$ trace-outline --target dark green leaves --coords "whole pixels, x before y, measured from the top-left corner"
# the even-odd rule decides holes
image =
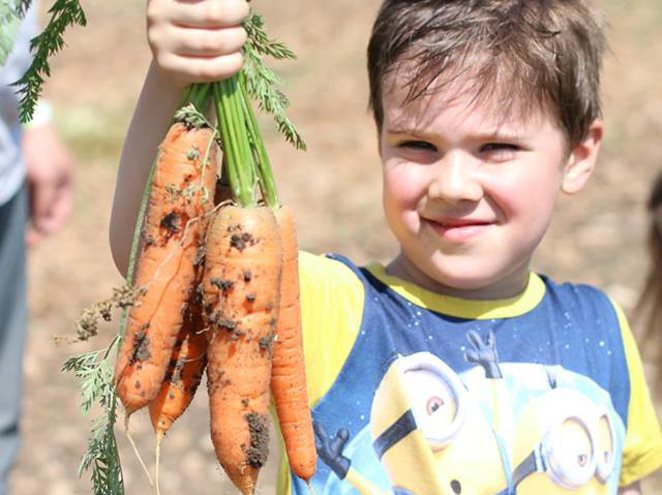
[[[71,25],[85,26],[87,22],[84,12],[78,0],[56,0],[49,12],[51,16],[49,21],[43,32],[33,39],[31,43],[34,58],[31,65],[22,78],[14,84],[19,85],[20,99],[20,118],[23,123],[29,122],[32,118],[36,104],[41,94],[43,84],[46,78],[50,76],[49,57],[60,51],[64,45],[64,31]],[[18,9],[25,9],[30,2],[29,0],[21,0]]]
[[[265,31],[262,17],[254,13],[249,20],[245,22],[244,26],[248,34],[248,39],[244,47],[244,62],[243,71],[246,83],[246,90],[253,99],[257,100],[260,110],[272,115],[279,131],[292,144],[298,149],[306,149],[305,143],[295,127],[286,114],[286,108],[290,105],[287,97],[278,87],[282,82],[276,73],[265,65],[263,58],[270,57],[276,60],[289,59],[294,59],[295,55],[284,44],[269,39]]]

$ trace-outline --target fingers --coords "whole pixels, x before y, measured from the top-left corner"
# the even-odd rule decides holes
[[[48,236],[58,231],[64,224],[72,209],[71,182],[67,179],[63,181],[57,179],[53,181],[44,180],[30,187],[31,221],[26,234],[26,240],[29,246],[33,246]]]
[[[207,82],[228,78],[240,70],[242,62],[242,49],[247,37],[246,33],[241,24],[250,13],[246,0],[149,0],[147,16],[147,35],[149,44],[158,67],[175,81],[183,85],[196,82]]]
[[[241,28],[226,28],[222,30],[209,30],[189,29],[171,28],[172,33],[167,35],[162,41],[154,41],[162,45],[160,49],[154,51],[155,59],[160,68],[170,73],[177,79],[186,84],[193,82],[208,82],[228,78],[241,69],[242,61],[241,49],[246,39],[246,32]]]
[[[483,342],[481,337],[479,333],[475,330],[471,330],[467,332],[467,337],[474,347],[478,349],[479,348],[483,346]]]
[[[246,31],[241,26],[217,29],[182,28],[174,26],[166,27],[172,32],[161,42],[165,45],[167,44],[168,50],[174,54],[183,57],[216,57],[240,53],[247,37]]]
[[[479,361],[479,355],[475,350],[471,349],[467,349],[464,353],[465,360],[470,363],[478,363]]]
[[[46,125],[38,128],[25,129],[23,140],[23,153],[27,169],[27,176],[30,200],[30,223],[27,230],[26,239],[29,245],[34,245],[44,238],[60,229],[70,214],[72,207],[72,161],[68,151],[53,126]]]
[[[148,6],[147,14],[148,22],[167,22],[171,20],[182,27],[199,28],[219,28],[236,26],[240,24],[249,16],[250,9],[247,2],[243,0],[168,0],[167,3],[151,0]]]

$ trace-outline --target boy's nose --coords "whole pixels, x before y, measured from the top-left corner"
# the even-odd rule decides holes
[[[478,162],[474,157],[460,151],[447,153],[435,166],[431,167],[433,176],[430,183],[428,193],[431,198],[448,202],[475,201],[481,200],[483,193],[482,187],[476,177]]]

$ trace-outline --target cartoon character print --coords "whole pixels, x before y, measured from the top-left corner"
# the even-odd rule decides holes
[[[624,426],[612,406],[608,394],[588,378],[559,367],[525,363],[499,363],[495,334],[489,331],[483,339],[476,331],[466,334],[471,345],[464,352],[465,360],[477,366],[459,375],[435,355],[425,351],[396,357],[388,368],[375,392],[368,426],[351,440],[347,429],[341,429],[332,436],[318,423],[314,424],[319,458],[336,474],[328,479],[325,494],[358,493],[365,495],[529,495],[548,494],[611,495],[617,491]]]

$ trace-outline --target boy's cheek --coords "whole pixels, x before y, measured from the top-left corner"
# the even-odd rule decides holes
[[[403,161],[390,160],[384,164],[383,173],[384,188],[389,194],[404,199],[409,198],[411,199],[421,197],[425,192],[425,181],[419,169],[413,165]]]

